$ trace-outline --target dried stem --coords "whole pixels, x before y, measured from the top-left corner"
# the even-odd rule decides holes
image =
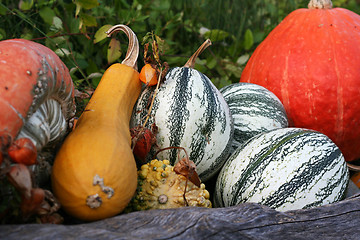
[[[193,68],[194,68],[195,62],[198,56],[208,47],[212,44],[210,40],[211,39],[207,39],[198,49],[189,59],[184,66],[184,67]]]
[[[145,127],[146,124],[150,117],[151,112],[152,108],[156,95],[157,95],[159,86],[161,81],[162,76],[162,72],[161,70],[158,78],[158,81],[153,95],[152,98],[152,99],[148,112],[146,116],[146,118],[142,126]]]
[[[146,124],[148,121],[150,117],[152,108],[156,95],[157,94],[160,83],[162,76],[162,71],[160,71],[157,84],[153,95],[152,98],[148,112],[145,117],[145,121],[144,121],[140,130],[137,134],[138,135],[134,137],[132,141],[132,150],[133,152],[136,144],[136,143],[142,136],[145,132],[145,128]]]
[[[118,31],[122,31],[128,36],[129,40],[129,44],[127,52],[125,58],[122,62],[122,64],[124,64],[133,68],[137,71],[137,60],[139,53],[139,45],[138,40],[135,33],[127,26],[125,25],[120,24],[112,27],[106,32],[107,36],[107,37],[111,37],[112,34],[118,32]]]
[[[163,148],[157,151],[154,155],[153,159],[155,159],[157,155],[158,154],[163,151],[165,150],[174,149],[179,149],[184,151],[187,159],[189,159],[189,157],[187,151],[186,152],[185,148],[181,147],[172,146],[164,148]]]
[[[332,1],[330,0],[310,0],[309,5],[308,3],[308,8],[311,9],[331,9],[332,7]]]
[[[360,172],[360,166],[348,163],[347,164],[347,165],[349,169],[349,170],[353,171]]]

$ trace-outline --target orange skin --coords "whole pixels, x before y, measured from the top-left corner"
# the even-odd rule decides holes
[[[141,81],[145,84],[149,86],[153,86],[157,84],[158,80],[158,75],[156,69],[150,64],[145,64],[143,68],[141,70],[139,77]]]
[[[18,139],[9,147],[8,152],[9,156],[13,162],[25,164],[23,165],[32,165],[36,163],[37,157],[37,150],[35,146],[31,140],[27,138],[22,138]]]
[[[277,26],[257,48],[252,55],[242,73],[240,81],[261,85],[275,94],[282,102],[287,113],[291,126],[316,130],[326,135],[339,147],[347,161],[352,161],[360,158],[360,130],[359,126],[360,118],[360,104],[359,100],[360,92],[360,31],[355,27],[360,25],[360,16],[355,13],[343,8],[313,9],[302,8],[292,12]]]
[[[6,150],[19,133],[26,120],[36,109],[34,109],[44,97],[44,93],[54,92],[62,86],[66,86],[66,93],[72,94],[74,98],[74,89],[72,79],[66,66],[56,54],[50,49],[42,45],[35,42],[23,39],[10,39],[8,40],[0,41],[0,133],[0,149]],[[56,95],[55,97],[61,98]],[[6,140],[10,140],[10,143]]]

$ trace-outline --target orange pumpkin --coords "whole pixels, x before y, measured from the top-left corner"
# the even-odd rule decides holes
[[[50,49],[38,43],[23,39],[9,39],[0,41],[0,140],[0,148],[5,148],[10,145],[15,140],[25,123],[44,102],[55,99],[61,106],[59,110],[67,120],[75,114],[74,87],[69,71],[65,65],[57,55]],[[58,117],[62,115],[59,113],[53,114]]]
[[[242,73],[240,81],[254,83],[262,86],[273,92],[282,102],[286,110],[291,126],[302,127],[317,130],[328,136],[339,146],[347,161],[352,161],[360,157],[360,100],[360,16],[353,12],[342,8],[332,8],[331,0],[311,0],[307,9],[298,9],[289,14],[266,38],[255,50]]]

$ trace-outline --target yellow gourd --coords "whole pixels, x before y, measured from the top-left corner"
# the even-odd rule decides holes
[[[89,103],[77,122],[76,127],[66,138],[57,155],[54,162],[52,176],[52,183],[53,191],[65,211],[74,217],[87,221],[98,220],[113,216],[121,212],[127,205],[135,192],[137,184],[137,170],[131,147],[131,138],[129,128],[129,123],[133,107],[141,91],[141,83],[139,79],[139,74],[136,69],[136,64],[139,48],[136,36],[131,29],[124,25],[116,25],[107,32],[109,36],[120,29],[125,32],[129,38],[129,47],[124,62],[111,65],[105,72]]]
[[[202,182],[199,187],[190,181],[187,181],[185,176],[179,174],[174,171],[174,166],[171,166],[169,160],[161,160],[153,159],[151,162],[144,164],[138,172],[138,188],[132,200],[125,210],[125,212],[154,209],[163,209],[185,207],[183,206],[204,207],[211,208],[210,196],[209,192],[205,189],[205,186]],[[184,192],[186,186],[185,200],[184,197]]]

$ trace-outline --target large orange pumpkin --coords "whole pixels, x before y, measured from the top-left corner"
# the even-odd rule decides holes
[[[307,9],[298,9],[289,14],[267,37],[257,48],[249,60],[242,74],[240,81],[258,84],[272,91],[282,102],[286,110],[292,126],[310,128],[321,132],[329,136],[341,149],[347,161],[352,161],[360,157],[360,16],[353,12],[342,8],[332,8],[331,0],[311,0]]]

